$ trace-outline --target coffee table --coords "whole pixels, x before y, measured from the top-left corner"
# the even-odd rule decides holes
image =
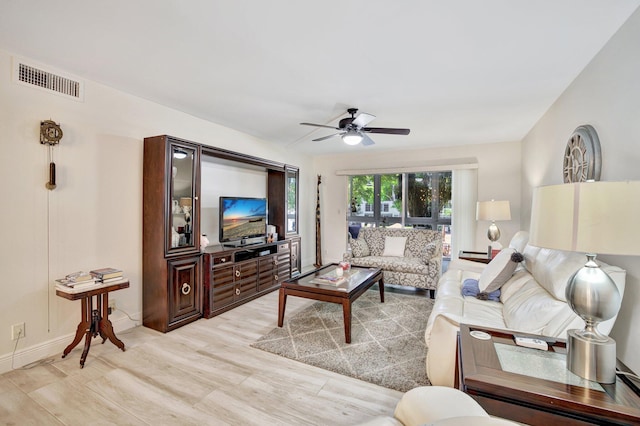
[[[337,268],[338,264],[330,264],[282,283],[279,294],[278,328],[283,326],[287,295],[295,296],[320,301],[341,304],[343,308],[345,339],[346,343],[351,343],[351,304],[375,283],[379,284],[380,297],[381,303],[384,303],[384,287],[382,269],[353,266],[343,275],[347,278],[344,283],[338,285],[318,283],[318,277],[328,274]]]

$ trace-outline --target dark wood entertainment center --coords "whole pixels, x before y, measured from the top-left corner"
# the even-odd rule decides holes
[[[218,246],[207,250],[204,256],[204,282],[211,284],[204,287],[204,317],[209,318],[278,288],[281,282],[291,277],[291,251],[289,241],[284,240],[268,244],[263,244],[242,248],[236,248],[230,249]]]
[[[279,288],[282,281],[298,274],[301,268],[301,239],[298,233],[298,167],[200,144],[166,135],[146,138],[144,142],[143,191],[143,325],[162,332],[167,332],[203,317],[209,318]],[[268,224],[276,226],[278,241],[238,247],[209,246],[202,252],[200,246],[201,224],[200,198],[202,185],[201,176],[201,162],[204,158],[224,161],[240,168],[257,168],[266,172],[268,207]]]

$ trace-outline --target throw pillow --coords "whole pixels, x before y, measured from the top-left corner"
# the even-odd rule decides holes
[[[369,256],[370,252],[369,247],[366,241],[362,238],[356,239],[350,239],[351,250],[352,256],[355,258]]]
[[[512,248],[508,248],[503,250],[488,264],[479,277],[479,290],[484,293],[490,293],[500,288],[513,274],[517,265],[522,259],[522,255],[518,253]]]
[[[381,256],[388,256],[403,257],[404,255],[407,237],[393,237],[385,236],[384,250]]]

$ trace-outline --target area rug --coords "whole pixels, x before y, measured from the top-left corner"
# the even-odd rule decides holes
[[[379,292],[374,286],[352,304],[352,344],[345,344],[342,306],[334,303],[317,302],[285,320],[282,328],[276,327],[250,346],[331,371],[404,392],[417,386],[430,385],[425,369],[426,347],[424,341],[424,333],[428,317],[433,306],[433,300],[423,295],[413,295],[385,292],[385,303],[380,303]]]

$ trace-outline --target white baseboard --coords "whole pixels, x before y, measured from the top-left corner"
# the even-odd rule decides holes
[[[22,349],[16,350],[15,354],[10,353],[0,356],[0,374],[10,371],[52,356],[61,356],[63,351],[71,342],[75,335],[75,330],[74,332]],[[141,321],[134,322],[125,316],[116,319],[111,318],[115,333],[117,333],[140,325]],[[133,317],[141,317],[141,312]],[[83,346],[83,341],[78,344]]]

